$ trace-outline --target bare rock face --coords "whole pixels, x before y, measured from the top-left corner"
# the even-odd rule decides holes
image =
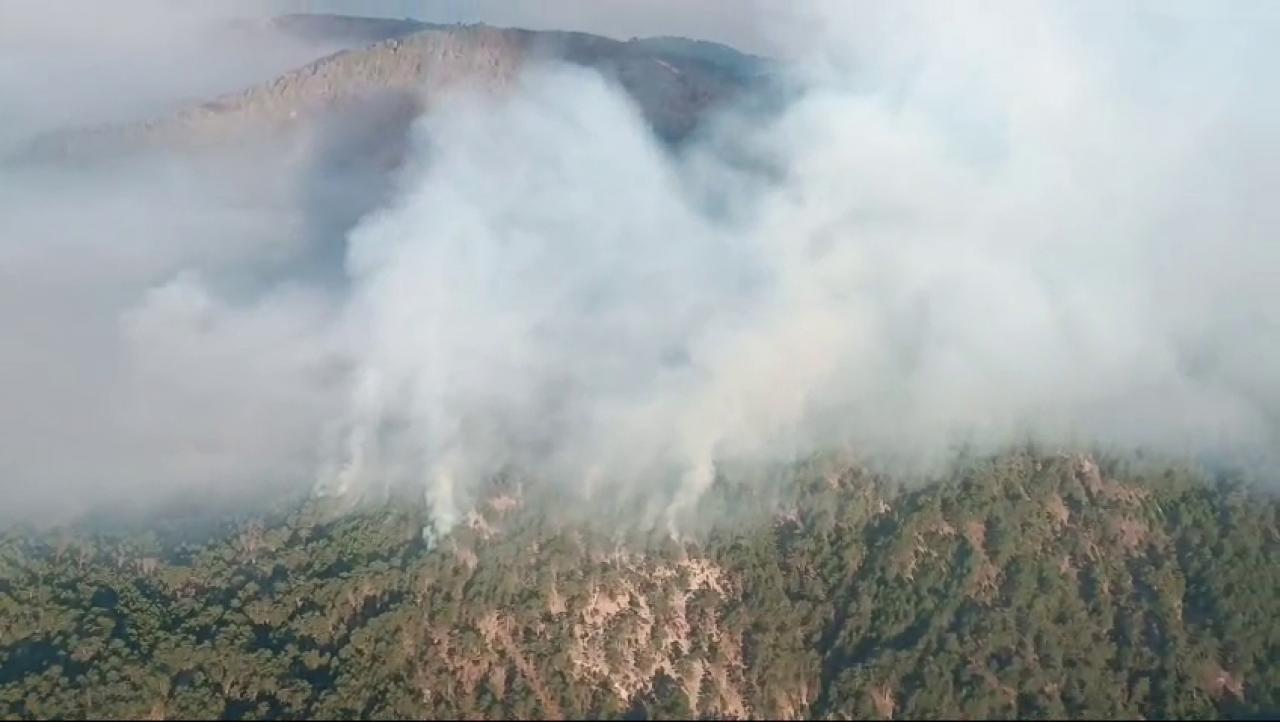
[[[435,26],[406,21],[291,16],[278,19],[279,30],[334,42],[357,42],[379,37],[372,45],[333,54],[263,84],[186,108],[170,116],[132,125],[70,130],[40,139],[35,154],[71,155],[117,153],[139,145],[212,147],[269,131],[283,130],[329,111],[374,108],[380,125],[404,126],[454,86],[497,91],[509,86],[530,62],[553,60],[595,68],[630,92],[659,138],[677,142],[690,134],[710,110],[751,86],[761,77],[764,61],[715,44],[668,38],[624,42],[581,33],[541,32],[483,26]]]

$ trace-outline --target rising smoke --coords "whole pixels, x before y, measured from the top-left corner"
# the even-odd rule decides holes
[[[1237,454],[1274,446],[1278,392],[1276,305],[1262,269],[1280,268],[1271,230],[1280,219],[1262,196],[1276,179],[1274,131],[1250,118],[1264,87],[1200,71],[1167,85],[1163,74],[1215,62],[1246,72],[1248,57],[1200,56],[1222,46],[1139,36],[1153,48],[1087,44],[1071,24],[1140,22],[1142,18],[1076,15],[1019,4],[961,14],[843,4],[811,5],[820,51],[796,64],[806,92],[780,118],[721,142],[781,167],[778,183],[740,177],[709,150],[673,160],[656,145],[618,93],[591,74],[559,68],[530,73],[516,96],[495,103],[460,101],[418,128],[424,166],[407,176],[402,197],[350,235],[358,371],[336,485],[347,490],[406,476],[422,480],[446,528],[467,505],[467,491],[508,464],[534,470],[587,492],[609,496],[641,484],[670,490],[677,510],[709,487],[719,459],[780,459],[840,443],[879,463],[929,465],[960,445],[989,449],[1020,441],[1152,448],[1162,452]],[[1188,53],[1142,68],[1140,53],[1172,49]],[[727,212],[699,202],[731,188]]]
[[[513,467],[586,501],[645,491],[657,512],[642,522],[667,523],[708,489],[723,461],[771,462],[838,445],[889,469],[931,469],[959,447],[991,450],[1026,441],[1270,461],[1280,407],[1280,306],[1271,276],[1280,265],[1280,209],[1267,197],[1280,179],[1280,133],[1271,121],[1280,96],[1267,79],[1271,17],[1230,18],[1207,5],[1183,5],[1178,14],[1135,6],[1011,3],[949,11],[936,4],[810,2],[772,7],[796,99],[768,118],[729,110],[701,141],[675,154],[655,140],[625,94],[595,72],[553,65],[530,68],[514,91],[497,98],[462,92],[419,121],[396,194],[348,233],[343,283],[319,288],[288,278],[244,297],[206,279],[242,279],[309,253],[306,237],[280,251],[288,203],[231,214],[235,170],[173,189],[158,217],[153,175],[134,188],[81,177],[82,195],[62,185],[18,193],[8,177],[0,209],[24,209],[0,250],[37,289],[5,278],[5,356],[21,363],[0,379],[21,401],[0,414],[16,494],[94,478],[100,498],[173,487],[315,476],[323,493],[359,496],[422,483],[441,529],[451,527],[487,478]],[[70,202],[101,214],[69,231],[63,210]],[[94,400],[133,423],[99,422],[83,410]],[[83,289],[108,287],[112,305]],[[42,332],[59,343],[27,344]]]

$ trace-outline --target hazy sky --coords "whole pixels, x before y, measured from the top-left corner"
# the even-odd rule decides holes
[[[657,35],[679,35],[725,42],[749,51],[777,52],[780,40],[777,36],[777,18],[812,4],[790,0],[268,0],[280,12],[307,12],[410,17],[438,22],[480,22],[523,27],[580,30],[622,37]],[[1236,26],[1280,19],[1280,4],[1271,0],[1235,0],[1209,5],[1199,0],[1087,0],[1075,4],[1080,12],[1105,17],[1140,15],[1156,21],[1162,18],[1196,22],[1203,25]],[[856,16],[864,8],[873,11],[874,2],[863,0],[841,0],[837,3]]]
[[[600,33],[625,39],[634,36],[677,35],[722,41],[750,50],[759,49],[765,36],[758,24],[767,17],[764,7],[777,4],[776,0],[594,0],[590,2],[579,0],[369,0],[273,0],[287,12],[325,12],[417,18],[437,22],[476,22],[541,29],[567,29]]]

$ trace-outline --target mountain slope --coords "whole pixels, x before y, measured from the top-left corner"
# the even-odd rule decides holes
[[[741,93],[753,90],[767,72],[764,61],[720,45],[677,39],[619,41],[581,33],[505,29],[486,26],[434,26],[412,22],[318,16],[287,16],[278,20],[278,30],[329,43],[372,44],[327,56],[269,82],[186,108],[171,116],[132,125],[70,130],[43,137],[29,153],[38,157],[50,154],[120,153],[140,145],[203,146],[238,142],[267,130],[276,131],[297,125],[327,111],[375,104],[382,119],[408,119],[427,109],[455,87],[498,91],[509,86],[530,62],[560,61],[594,68],[627,89],[659,137],[674,141],[688,136],[709,112]]]
[[[679,543],[661,537],[626,540],[588,523],[570,523],[516,488],[498,489],[436,550],[422,544],[420,510],[405,506],[330,520],[315,508],[237,522],[207,541],[181,541],[154,532],[132,537],[65,531],[43,536],[10,534],[0,547],[0,711],[19,719],[68,716],[288,718],[523,717],[1072,717],[1151,718],[1266,715],[1280,711],[1280,503],[1174,469],[1133,468],[1083,457],[1016,455],[974,464],[926,488],[901,493],[856,468],[821,461],[798,472],[788,501],[774,507],[745,488],[723,487],[711,506],[732,501],[738,520]]]

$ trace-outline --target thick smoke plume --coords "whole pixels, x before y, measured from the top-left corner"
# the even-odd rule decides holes
[[[552,68],[530,73],[517,94],[497,102],[462,98],[417,129],[421,165],[405,177],[402,197],[351,234],[348,266],[355,288],[349,319],[359,370],[334,479],[340,491],[407,478],[422,479],[445,527],[466,507],[468,490],[510,464],[606,497],[643,485],[672,492],[675,510],[709,487],[720,459],[776,459],[843,443],[872,460],[926,464],[960,445],[989,449],[1020,441],[1150,448],[1161,452],[1237,454],[1273,447],[1278,396],[1276,300],[1268,272],[1280,267],[1274,236],[1280,217],[1265,196],[1277,179],[1276,130],[1256,112],[1276,97],[1260,76],[1261,47],[1226,43],[1261,36],[1164,18],[1018,4],[958,14],[924,6],[812,3],[793,26],[821,50],[796,64],[802,96],[762,126],[731,117],[705,146],[676,159],[662,152],[618,92],[590,73]],[[725,147],[775,171],[773,178],[725,164]]]
[[[669,523],[703,493],[723,462],[767,463],[837,446],[892,469],[931,469],[959,447],[989,450],[1028,441],[1269,462],[1280,408],[1280,304],[1273,276],[1280,263],[1280,209],[1267,197],[1280,180],[1280,133],[1272,122],[1280,94],[1267,79],[1275,17],[1232,17],[1208,4],[1161,7],[1013,3],[948,10],[937,4],[810,2],[770,6],[793,97],[779,113],[727,112],[678,153],[656,141],[625,94],[595,72],[555,65],[532,66],[515,89],[498,97],[461,92],[420,120],[395,196],[349,232],[341,284],[276,279],[309,250],[305,233],[287,253],[261,216],[228,214],[224,194],[192,185],[186,227],[141,230],[154,190],[93,190],[93,239],[68,247],[40,191],[3,199],[3,209],[28,208],[21,242],[4,239],[3,253],[64,282],[44,297],[5,279],[6,358],[33,333],[67,340],[30,351],[29,370],[0,378],[25,400],[2,411],[13,478],[30,485],[103,478],[106,495],[233,479],[315,476],[323,493],[361,496],[406,483],[424,485],[441,529],[451,527],[487,479],[512,468],[588,501],[638,495],[649,504],[638,523]],[[110,392],[104,410],[136,409],[137,435],[95,431],[79,400]],[[129,264],[118,268],[81,254],[106,253],[103,235],[124,239]],[[82,357],[124,347],[119,377]],[[89,299],[79,281],[109,287],[116,306]],[[100,322],[80,320],[73,301],[102,309]],[[86,387],[31,383],[59,373]],[[236,281],[263,276],[252,294],[238,294]],[[61,454],[70,439],[93,440],[86,450]],[[190,270],[216,267],[221,286]],[[181,255],[166,243],[184,235]]]

